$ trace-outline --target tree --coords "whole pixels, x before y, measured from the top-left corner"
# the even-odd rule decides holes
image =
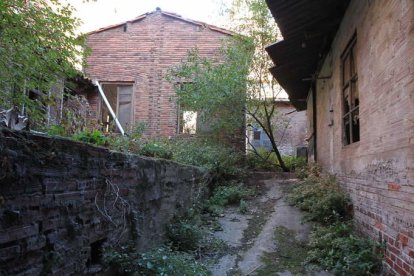
[[[278,30],[264,0],[234,0],[232,5],[228,12],[231,18],[233,31],[242,35],[229,43],[225,43],[223,52],[224,60],[220,64],[219,60],[213,61],[201,58],[196,51],[191,52],[186,60],[179,66],[173,70],[173,74],[187,81],[191,81],[189,85],[177,90],[178,101],[206,115],[205,118],[215,117],[214,124],[231,131],[235,131],[236,122],[240,119],[239,110],[243,110],[247,116],[247,123],[257,125],[262,129],[269,138],[273,151],[276,155],[280,166],[284,171],[289,171],[282,158],[277,145],[277,129],[279,124],[275,118],[277,114],[275,103],[282,90],[268,70],[273,65],[264,48],[275,41],[278,36]]]
[[[249,39],[235,36],[234,38],[224,41],[220,56],[215,60],[201,57],[197,49],[190,50],[185,60],[180,64],[171,70],[169,74],[169,79],[176,84],[177,101],[179,105],[198,113],[198,119],[202,124],[208,128],[208,133],[216,138],[225,138],[224,141],[230,141],[229,137],[244,130],[244,110],[246,102],[246,96],[247,78],[252,50],[252,45]],[[244,132],[240,134],[244,139]]]
[[[34,120],[41,119],[43,106],[48,101],[48,97],[35,101],[29,99],[29,91],[38,91],[47,94],[53,84],[68,77],[73,77],[76,73],[75,65],[82,63],[84,51],[84,38],[75,34],[80,21],[72,17],[73,10],[71,6],[62,4],[57,0],[8,0],[0,2],[0,94],[0,107],[6,108],[11,107],[22,109]]]

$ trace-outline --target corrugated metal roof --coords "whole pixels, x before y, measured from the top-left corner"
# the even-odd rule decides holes
[[[306,109],[306,99],[312,82],[311,81],[315,73],[322,58],[328,50],[341,21],[344,13],[349,3],[349,0],[266,0],[267,4],[279,27],[284,39],[267,47],[266,50],[272,59],[275,65],[270,71],[287,93],[292,103],[298,110],[302,110]]]

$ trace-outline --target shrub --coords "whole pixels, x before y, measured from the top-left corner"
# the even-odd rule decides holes
[[[242,210],[247,208],[246,202],[242,201],[253,194],[253,190],[244,188],[242,185],[229,185],[227,186],[217,186],[214,190],[212,195],[206,202],[204,206],[205,210],[213,214],[217,214],[221,212],[223,207],[230,205],[237,205],[241,206],[240,210],[244,212],[248,210]]]
[[[242,160],[241,155],[234,150],[226,147],[222,145],[218,145],[205,140],[191,139],[181,139],[172,141],[171,148],[173,155],[173,160],[183,164],[185,164],[203,167],[209,170],[214,182],[219,180],[236,178],[243,175],[243,171],[240,167]]]
[[[160,247],[142,254],[137,253],[132,246],[123,246],[116,250],[109,248],[104,251],[104,263],[116,270],[119,274],[126,275],[174,275],[178,276],[185,275],[191,276],[196,275],[210,275],[205,266],[195,260],[190,254],[183,252],[176,252],[167,247]]]
[[[340,275],[372,275],[379,271],[381,267],[381,262],[384,245],[368,239],[355,236],[351,225],[344,223],[338,222],[327,227],[317,227],[311,234],[307,262],[318,265],[324,269],[330,270]]]
[[[270,171],[280,169],[279,162],[275,153],[267,150],[263,148],[259,148],[254,152],[250,152],[247,156],[247,164],[248,168],[255,170],[261,170]],[[289,156],[282,156],[283,161],[290,171],[296,171],[296,170],[306,166],[306,159],[301,157]]]
[[[172,157],[172,153],[169,145],[167,141],[161,140],[152,140],[147,142],[141,146],[138,153],[145,156],[160,158],[167,159],[171,159]]]
[[[322,223],[327,223],[336,221],[340,219],[344,219],[348,217],[351,203],[349,197],[341,188],[335,177],[335,176],[324,174],[320,176],[311,175],[292,188],[288,197],[290,202],[299,207],[299,208],[308,212],[306,216],[308,220],[321,222]]]
[[[46,131],[48,135],[55,136],[66,136],[65,128],[63,126],[57,125],[51,125]]]
[[[267,171],[274,170],[276,169],[278,165],[278,161],[275,153],[274,152],[270,152],[267,150],[263,148],[259,148],[254,152],[249,152],[247,155],[247,165],[250,169],[257,170],[263,170]]]
[[[79,132],[71,137],[75,140],[93,144],[100,145],[105,145],[107,141],[107,140],[104,134],[101,132],[97,130],[89,131],[90,130],[87,130]]]
[[[296,171],[301,169],[302,168],[306,167],[306,159],[302,157],[288,156],[283,156],[282,158],[285,164],[290,170],[291,171]]]
[[[167,228],[167,238],[171,241],[173,246],[179,250],[184,251],[190,251],[194,250],[198,248],[203,235],[202,231],[200,230],[200,226],[194,219],[188,218],[182,218],[170,224]]]

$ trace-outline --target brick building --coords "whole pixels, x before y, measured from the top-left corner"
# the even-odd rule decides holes
[[[197,21],[185,19],[178,15],[164,11],[158,10],[140,16],[130,21],[96,30],[87,34],[87,46],[93,51],[87,60],[88,66],[84,72],[89,78],[99,80],[107,97],[124,128],[142,123],[146,124],[145,135],[150,136],[173,136],[182,132],[193,132],[195,119],[186,121],[190,112],[179,108],[176,103],[174,84],[166,80],[166,75],[171,67],[180,63],[187,55],[188,50],[197,48],[201,56],[218,60],[220,56],[219,52],[223,41],[233,35],[230,31]],[[97,91],[87,96],[91,107],[92,119],[96,119],[100,123],[105,123],[112,120],[105,105],[101,101]]]
[[[271,71],[288,93],[293,104],[299,110],[307,110],[309,130],[312,134],[310,145],[311,157],[329,171],[336,174],[351,196],[354,206],[355,224],[360,231],[377,240],[388,241],[384,265],[391,274],[414,275],[414,66],[414,2],[410,0],[371,1],[367,0],[336,1],[324,0],[317,1],[304,0],[266,0],[285,39],[266,48],[275,63]]]
[[[276,127],[275,137],[279,152],[283,155],[287,155],[296,156],[297,150],[302,149],[307,146],[306,137],[306,127],[307,123],[305,111],[297,111],[289,101],[285,98],[275,101],[276,111],[273,121],[273,123]],[[269,138],[261,128],[256,126],[248,128],[249,141],[251,145],[247,145],[249,149],[252,146],[256,148],[264,148],[268,150],[272,150],[272,146]]]

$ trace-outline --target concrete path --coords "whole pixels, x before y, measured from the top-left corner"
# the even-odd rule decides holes
[[[255,183],[262,192],[254,199],[248,202],[250,212],[246,215],[240,214],[237,208],[233,208],[227,209],[223,216],[218,220],[223,230],[224,231],[216,232],[215,236],[221,239],[234,249],[231,253],[223,257],[215,264],[210,267],[213,276],[238,275],[264,275],[261,270],[266,264],[262,263],[264,254],[270,253],[278,251],[278,245],[275,236],[275,229],[282,227],[294,233],[294,237],[297,241],[305,243],[307,242],[311,226],[310,224],[302,222],[303,214],[296,208],[288,205],[282,192],[283,185],[288,185],[294,183],[295,179],[287,179],[274,177],[270,179],[264,180]],[[288,270],[277,272],[271,275],[278,275],[283,276],[294,275]],[[331,275],[323,273],[312,273],[312,275]],[[283,251],[279,253],[283,256]]]

